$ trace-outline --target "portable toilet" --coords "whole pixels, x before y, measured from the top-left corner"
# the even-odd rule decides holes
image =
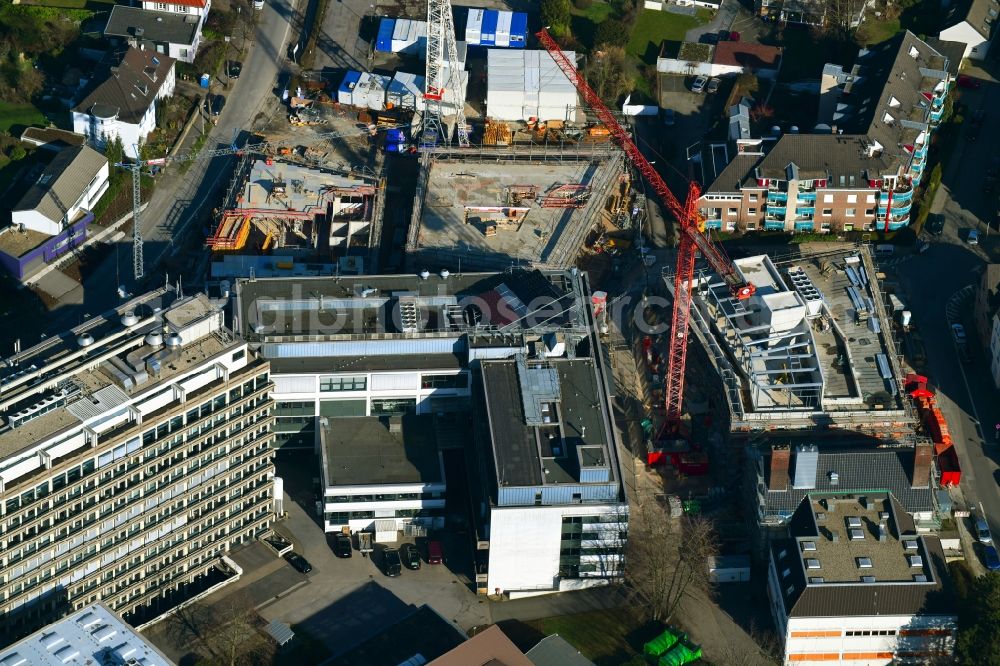
[[[210,87],[210,83],[211,77],[207,72],[201,75],[199,82],[201,87],[206,89]]]

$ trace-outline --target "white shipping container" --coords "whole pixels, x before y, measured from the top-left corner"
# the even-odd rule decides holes
[[[488,51],[487,115],[502,120],[527,120],[533,117],[543,120],[572,120],[577,106],[577,93],[574,86],[547,52],[537,50],[523,51],[492,49]],[[565,52],[571,62],[575,60],[575,52]]]
[[[470,44],[475,45],[479,45],[481,41],[481,32],[484,13],[484,9],[470,9],[466,29],[466,41]]]
[[[392,52],[400,53],[419,54],[426,51],[427,23],[423,21],[415,21],[407,19],[397,19],[394,28],[391,45]]]
[[[359,107],[366,107],[368,102],[368,90],[369,84],[372,74],[368,72],[362,72],[361,75],[352,92],[351,99],[351,105]]]
[[[386,90],[391,80],[390,77],[373,74],[369,77],[368,92],[365,105],[372,110],[383,110],[386,98]]]
[[[495,37],[495,45],[498,47],[508,47],[510,43],[510,31],[512,20],[512,13],[508,11],[501,11],[499,14]]]
[[[386,100],[399,108],[422,111],[425,107],[423,95],[425,83],[425,77],[409,73],[397,71],[387,90]]]

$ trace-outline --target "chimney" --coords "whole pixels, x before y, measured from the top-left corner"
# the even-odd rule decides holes
[[[933,451],[931,442],[927,441],[919,441],[915,444],[914,453],[914,459],[911,482],[911,488],[928,488],[930,484],[930,471],[932,460]]]
[[[776,444],[771,446],[770,471],[768,486],[769,491],[786,491],[788,483],[791,453],[788,445],[780,445]]]

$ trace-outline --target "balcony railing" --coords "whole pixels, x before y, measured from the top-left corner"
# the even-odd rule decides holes
[[[768,202],[773,202],[782,203],[787,201],[788,197],[788,192],[768,191],[767,198]]]
[[[784,230],[784,221],[765,220],[763,226],[763,230]]]
[[[804,192],[800,191],[797,195],[797,199],[800,201],[811,201],[815,202],[817,194],[815,191]]]
[[[811,216],[815,214],[815,207],[797,207],[795,210],[796,216]]]
[[[769,215],[773,215],[783,217],[785,216],[787,211],[786,207],[766,206],[766,213]]]
[[[815,224],[813,220],[803,220],[799,221],[796,221],[794,227],[796,231],[811,231],[815,228]]]

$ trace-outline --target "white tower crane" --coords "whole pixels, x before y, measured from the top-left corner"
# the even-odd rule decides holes
[[[458,60],[453,14],[450,0],[427,0],[427,45],[426,52],[425,105],[423,128],[425,140],[433,136],[450,144],[450,138],[443,119],[445,103],[454,103],[456,132],[459,145],[465,147],[470,145],[464,112],[465,90],[461,84],[462,67]]]

